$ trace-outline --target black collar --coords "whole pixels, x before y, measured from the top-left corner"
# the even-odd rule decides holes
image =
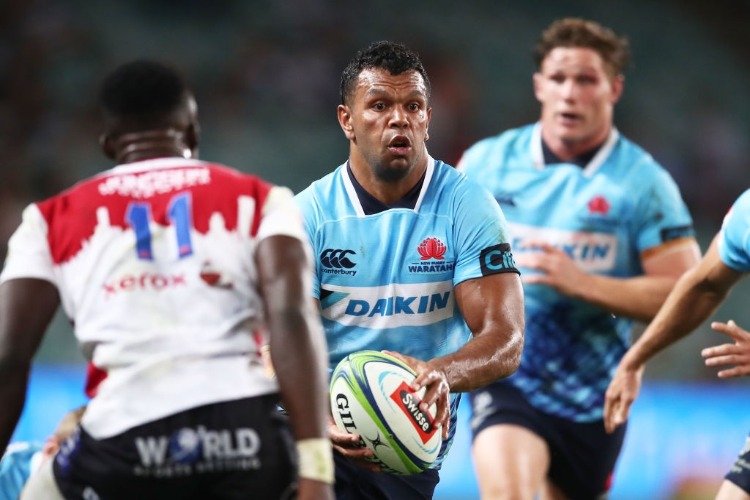
[[[392,208],[401,208],[414,209],[418,200],[426,175],[426,171],[414,187],[399,200],[390,205],[386,205],[366,191],[356,179],[351,169],[349,162],[347,162],[347,172],[365,214],[368,215],[377,214]]]
[[[565,163],[571,163],[583,168],[585,168],[601,148],[603,143],[569,161],[564,161],[554,154],[543,139],[541,139],[544,163],[545,165],[549,165]]]

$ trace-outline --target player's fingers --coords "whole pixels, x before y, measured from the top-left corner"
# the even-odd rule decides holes
[[[717,373],[718,377],[724,379],[737,377],[750,375],[750,366],[746,364],[740,365],[730,368],[722,370]]]
[[[726,335],[738,341],[745,339],[747,339],[750,334],[746,331],[738,326],[732,319],[727,322],[712,322],[711,327],[713,330]]]
[[[736,348],[736,344],[722,344],[722,345],[705,348],[701,352],[701,356],[704,358],[712,358],[725,355],[733,354],[733,352]]]
[[[548,275],[539,273],[527,273],[521,276],[523,284],[549,284],[550,282]]]
[[[557,250],[553,245],[546,241],[542,240],[531,239],[524,242],[524,246],[532,248],[536,250],[541,250],[545,252],[553,252]]]
[[[709,357],[705,359],[705,365],[711,367],[729,365],[741,364],[744,358],[735,354],[727,354],[725,355],[715,356]]]

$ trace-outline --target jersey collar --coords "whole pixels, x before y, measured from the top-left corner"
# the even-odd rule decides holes
[[[350,170],[349,162],[347,161],[342,170],[342,177],[347,194],[358,216],[362,217],[368,215],[376,214],[391,209],[403,208],[418,211],[424,197],[427,188],[434,173],[435,161],[433,158],[428,156],[428,163],[425,173],[422,178],[409,193],[397,202],[391,205],[386,205],[376,199],[361,187],[352,174]]]
[[[619,137],[619,131],[613,126],[608,137],[605,141],[599,148],[598,152],[592,157],[588,163],[582,166],[584,176],[591,177],[601,166],[611,153]],[[539,170],[545,168],[541,131],[541,123],[536,123],[532,132],[531,142],[532,156],[534,163],[534,167]]]

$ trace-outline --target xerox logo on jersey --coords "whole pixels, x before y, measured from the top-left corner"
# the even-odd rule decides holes
[[[416,395],[405,382],[402,382],[391,395],[390,397],[407,416],[410,422],[416,429],[424,445],[429,441],[436,431],[433,420],[431,415],[420,410],[419,407],[422,401],[417,394]]]
[[[123,292],[142,291],[153,291],[158,292],[169,288],[182,287],[186,286],[186,279],[184,275],[180,273],[170,274],[144,272],[139,274],[127,274],[102,285],[107,298]]]
[[[133,440],[140,462],[133,470],[136,475],[154,477],[172,477],[197,473],[260,469],[261,463],[257,455],[261,448],[261,440],[256,431],[250,428],[224,429],[217,430],[207,429],[203,425],[195,428],[181,428],[170,436],[139,436]]]
[[[417,246],[417,252],[419,256],[419,260],[408,264],[408,271],[414,273],[429,273],[452,272],[454,267],[454,263],[445,260],[445,256],[448,249],[446,245],[438,238],[434,237],[427,237]]]
[[[355,251],[347,249],[339,249],[327,248],[320,255],[320,262],[323,268],[321,272],[329,274],[336,274],[352,276],[356,275],[357,271],[353,269],[356,265],[356,261],[352,260],[356,255]]]

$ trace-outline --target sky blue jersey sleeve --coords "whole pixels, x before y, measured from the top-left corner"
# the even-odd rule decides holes
[[[456,194],[454,212],[454,222],[455,240],[459,248],[453,281],[455,286],[466,280],[496,274],[509,272],[518,273],[512,254],[506,220],[499,205],[491,193],[478,184],[464,177],[460,182]]]
[[[22,442],[24,443],[14,443],[10,445],[0,460],[0,500],[16,500],[19,496],[22,489],[31,474],[32,468],[32,462],[37,454],[42,450],[42,443]]]
[[[668,172],[655,164],[649,175],[644,175],[645,179],[639,179],[639,189],[643,194],[636,209],[639,213],[632,219],[638,226],[636,230],[636,243],[638,250],[642,252],[676,239],[695,236],[692,218],[681,196],[678,186]]]
[[[737,271],[744,272],[750,271],[750,190],[747,190],[737,199],[725,217],[719,236],[719,255],[723,262],[729,267]]]
[[[298,194],[294,197],[294,201],[302,213],[304,228],[309,240],[313,254],[313,266],[314,268],[311,293],[314,298],[320,299],[320,280],[318,272],[318,261],[317,257],[319,250],[316,244],[316,239],[318,220],[318,207],[315,200],[313,187],[311,186]]]

